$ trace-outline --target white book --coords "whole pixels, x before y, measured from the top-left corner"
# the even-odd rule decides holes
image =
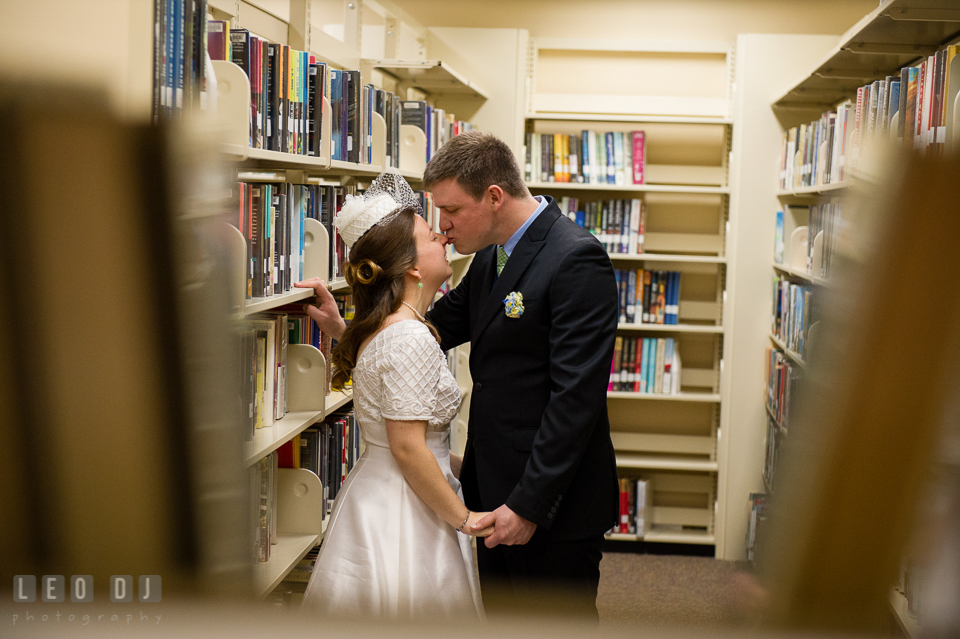
[[[639,231],[640,227],[641,199],[632,199],[630,209],[629,239],[628,254],[638,254],[638,249]]]

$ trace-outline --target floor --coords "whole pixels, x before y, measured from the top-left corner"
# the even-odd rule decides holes
[[[621,624],[663,626],[679,626],[708,629],[748,626],[752,624],[749,602],[751,580],[747,573],[747,564],[743,562],[732,562],[703,557],[657,555],[606,552],[602,561],[598,605],[602,624]]]

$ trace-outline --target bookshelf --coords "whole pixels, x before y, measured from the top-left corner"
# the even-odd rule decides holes
[[[645,244],[642,253],[609,253],[615,270],[643,269],[680,271],[681,281],[676,325],[622,321],[617,334],[626,338],[672,338],[682,359],[679,393],[608,391],[608,410],[620,477],[650,480],[653,492],[652,526],[646,534],[610,534],[607,538],[624,541],[714,545],[716,557],[726,557],[717,515],[727,507],[717,485],[729,470],[721,461],[722,436],[730,426],[722,410],[728,399],[729,354],[726,349],[732,325],[727,311],[728,226],[735,217],[729,171],[734,120],[731,104],[735,50],[730,42],[675,42],[531,38],[526,68],[525,135],[519,146],[531,139],[528,134],[580,135],[582,131],[645,132],[645,164],[643,184],[634,184],[630,171],[617,183],[546,181],[532,166],[526,183],[533,194],[552,194],[558,201],[596,202],[641,198],[646,208]],[[692,93],[658,67],[665,59],[672,70],[683,69],[685,79],[701,83],[704,90]],[[591,77],[586,83],[569,83],[569,77]]]
[[[231,28],[245,28],[270,40],[315,53],[320,60],[338,68],[361,69],[364,76],[404,99],[442,100],[457,105],[465,103],[486,104],[487,94],[444,60],[365,58],[360,55],[359,24],[346,24],[343,41],[338,44],[318,24],[309,0],[292,1],[288,15],[273,15],[252,3],[212,0],[210,12],[214,18],[229,20]],[[309,156],[250,147],[249,137],[250,82],[243,70],[231,62],[213,61],[217,87],[217,110],[211,124],[219,144],[219,156],[235,179],[240,182],[364,187],[383,170],[386,151],[386,127],[383,118],[373,113],[372,151],[361,163],[334,160],[331,150],[332,127],[331,106],[325,97],[322,103],[323,118],[319,156]],[[277,543],[271,547],[270,559],[253,566],[253,591],[260,600],[270,594],[309,551],[322,541],[325,528],[322,483],[312,472],[300,469],[280,469],[277,478]],[[250,468],[313,425],[352,402],[351,391],[322,393],[326,385],[324,356],[312,346],[292,345],[288,346],[288,412],[272,426],[256,430],[253,440],[242,444],[243,467]],[[311,299],[311,289],[296,289],[262,298],[245,299],[245,239],[232,226],[228,233],[230,271],[235,274],[231,284],[231,305],[238,318]],[[316,277],[329,281],[328,266],[332,240],[322,224],[309,218],[304,223],[303,278]],[[400,130],[400,173],[414,185],[422,179],[428,140],[420,128],[403,124]],[[450,355],[461,385],[465,390],[465,408],[454,427],[461,436],[454,438],[461,450],[465,439],[469,394],[468,350],[463,347]],[[450,255],[454,286],[468,269],[472,256]],[[340,295],[350,291],[346,281],[332,281],[331,291]],[[313,8],[327,13],[333,3]],[[450,48],[438,47],[442,54],[450,54]],[[347,18],[353,7],[344,3]]]

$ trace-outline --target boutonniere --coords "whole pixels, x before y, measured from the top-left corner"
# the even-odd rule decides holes
[[[524,313],[523,298],[522,293],[516,292],[510,292],[503,301],[505,308],[505,314],[511,318],[518,318]]]

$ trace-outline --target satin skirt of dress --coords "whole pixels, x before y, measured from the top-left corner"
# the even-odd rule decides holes
[[[483,618],[483,610],[469,536],[458,533],[427,506],[407,483],[389,448],[369,444],[346,480],[335,502],[324,541],[304,596],[303,611],[339,617],[421,618],[460,617]],[[427,433],[427,442],[452,488],[462,497],[459,482],[450,471],[448,431]]]

